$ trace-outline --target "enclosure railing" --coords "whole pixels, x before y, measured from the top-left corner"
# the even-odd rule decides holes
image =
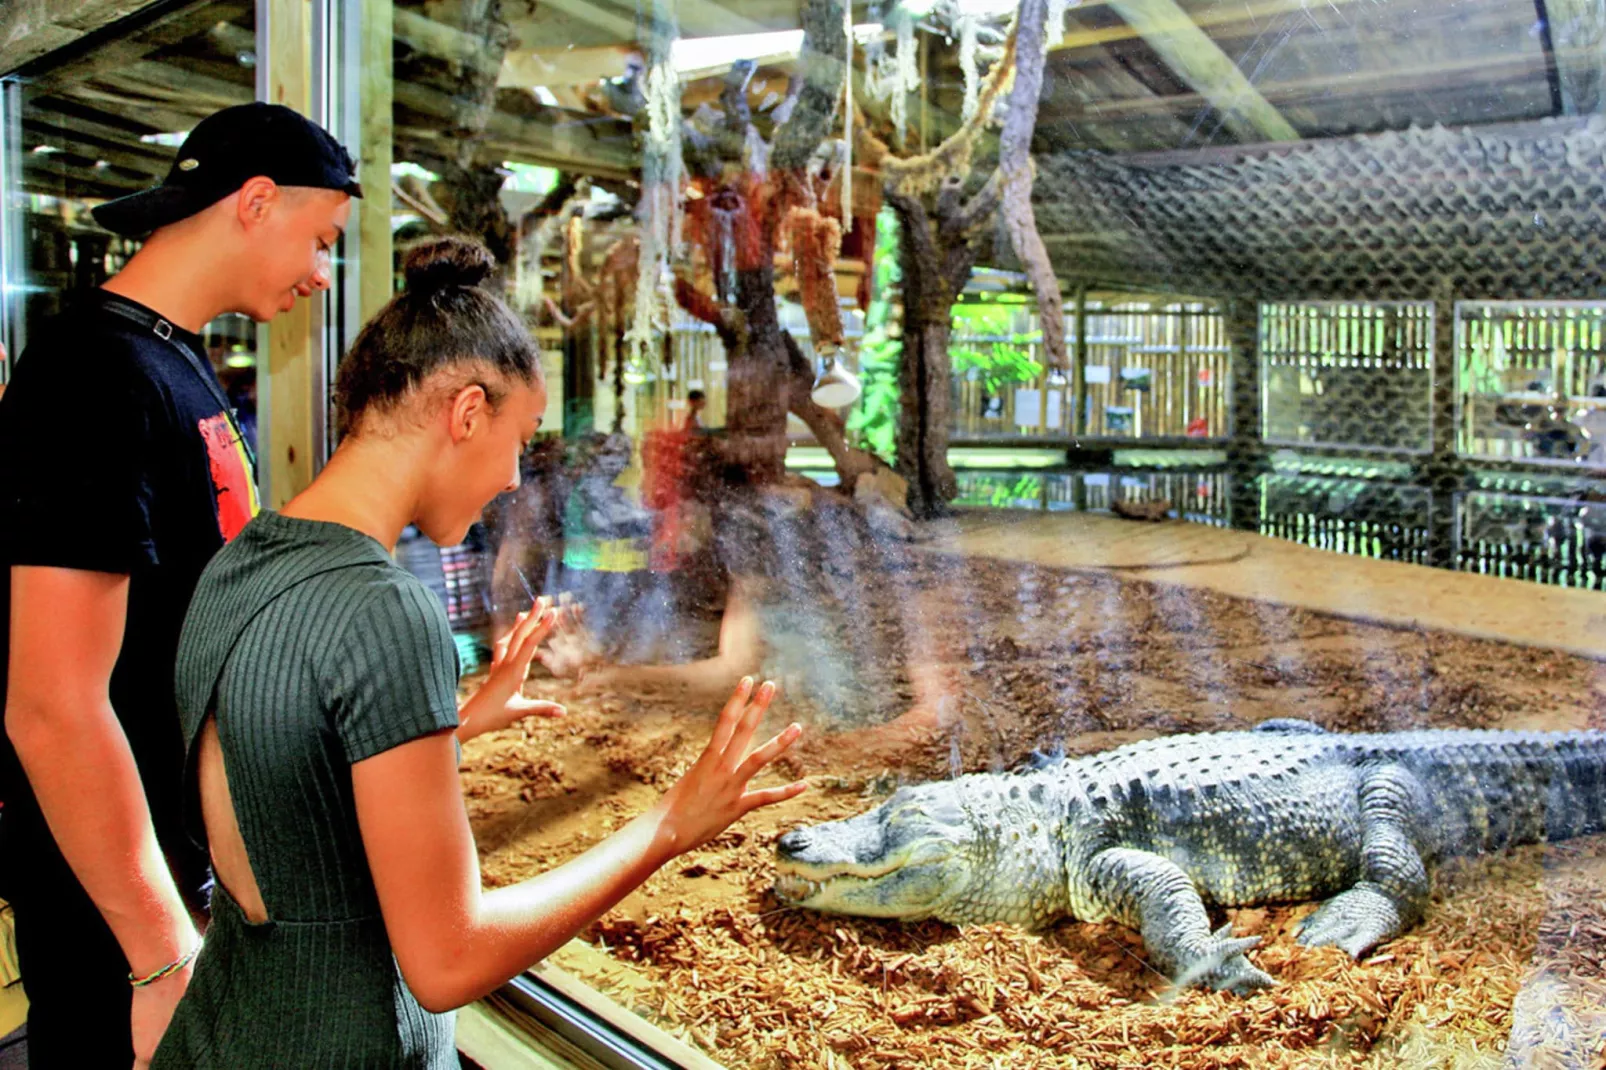
[[[1037,316],[1031,305],[1014,306],[1006,331],[968,334],[956,317],[950,434],[957,441],[1222,438],[1227,434],[1230,355],[1221,311],[1205,303],[1088,300],[1084,307],[1085,340],[1077,340],[1077,315],[1067,315],[1067,346],[1080,362],[1079,374],[1045,370]],[[1258,336],[1263,441],[1272,446],[1312,446],[1423,454],[1431,447],[1434,329],[1433,302],[1309,302],[1261,304]],[[1457,451],[1467,457],[1606,468],[1606,302],[1462,301],[1455,308]],[[710,327],[682,315],[673,326],[668,367],[656,362],[629,372],[632,432],[678,420],[688,390],[701,388],[707,397],[704,424],[719,427],[725,420],[726,354]],[[857,370],[855,341],[863,327],[856,308],[844,308],[849,342],[842,359]],[[812,353],[801,312],[783,304],[783,324]],[[588,336],[593,368],[613,362],[613,340]],[[601,398],[612,393],[612,372],[595,383],[599,412],[612,410]],[[806,440],[808,431],[794,420],[793,437]]]
[[[1431,496],[1425,488],[1355,479],[1274,474],[1261,477],[1260,533],[1335,552],[1420,564],[1428,564]]]
[[[1426,453],[1431,447],[1431,413],[1434,316],[1432,302],[1380,302],[1358,303],[1312,301],[1261,304],[1259,333],[1263,441],[1278,445],[1315,445]]]
[[[1459,570],[1558,585],[1600,590],[1606,585],[1606,505],[1577,499],[1472,491],[1457,496],[1456,559]]]
[[[960,490],[955,505],[1038,510],[1108,512],[1116,503],[1141,504],[1169,501],[1174,516],[1194,522],[1224,527],[1228,522],[1225,472],[1216,470],[1162,471],[1127,469],[1107,471],[1003,471],[980,469],[961,469],[956,472]]]

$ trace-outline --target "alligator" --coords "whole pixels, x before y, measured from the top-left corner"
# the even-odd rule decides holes
[[[1152,964],[1176,983],[1246,994],[1274,983],[1244,955],[1260,938],[1233,936],[1230,924],[1211,930],[1209,908],[1325,899],[1297,931],[1300,944],[1338,947],[1357,959],[1422,920],[1430,898],[1430,867],[1441,859],[1606,831],[1606,732],[1431,730],[1370,734],[1332,733],[1306,721],[1281,717],[1246,731],[1192,734],[1147,740],[1079,758],[1046,759],[1014,772],[975,774],[900,789],[873,811],[789,832],[778,840],[775,891],[782,903],[834,913],[911,920],[931,917],[958,925],[1001,922],[1041,929],[1066,916],[1081,921],[1116,920],[1140,931]]]

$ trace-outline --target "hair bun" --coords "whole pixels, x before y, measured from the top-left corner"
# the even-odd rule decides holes
[[[475,240],[458,235],[424,240],[407,251],[403,266],[406,289],[416,292],[433,292],[456,286],[467,287],[476,286],[490,275],[495,267],[495,260],[486,246]]]

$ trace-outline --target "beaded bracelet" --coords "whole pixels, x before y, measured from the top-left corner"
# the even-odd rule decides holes
[[[193,961],[201,949],[201,943],[199,939],[192,949],[180,958],[150,974],[142,978],[138,978],[132,972],[127,977],[132,987],[139,988],[147,986],[183,969]]]

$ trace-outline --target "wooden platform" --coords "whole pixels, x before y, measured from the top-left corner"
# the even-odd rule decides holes
[[[1434,629],[1566,651],[1606,661],[1606,594],[1339,554],[1269,537],[1178,521],[1143,523],[1098,514],[970,510],[942,527],[926,548],[1074,569],[1116,570],[1154,581],[1215,590],[1222,593],[1383,624]]]

